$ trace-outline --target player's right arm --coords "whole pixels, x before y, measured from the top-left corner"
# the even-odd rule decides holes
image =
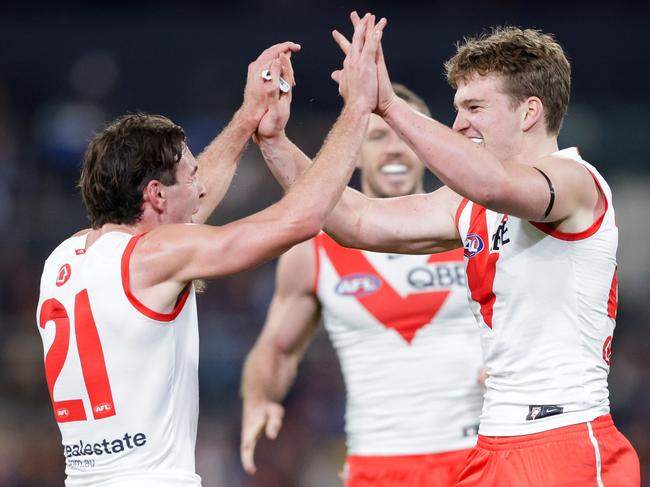
[[[240,452],[243,469],[250,474],[255,474],[254,451],[258,440],[263,433],[270,439],[276,438],[282,425],[284,410],[280,404],[294,381],[299,363],[311,338],[316,331],[320,314],[320,306],[313,289],[315,274],[314,244],[312,240],[296,245],[279,259],[276,277],[276,287],[263,329],[255,345],[246,358],[242,376],[241,393],[243,404]]]
[[[174,306],[177,296],[188,283],[196,279],[220,277],[247,269],[279,255],[297,243],[317,235],[339,198],[354,168],[371,112],[376,105],[376,66],[374,61],[383,29],[382,21],[375,26],[374,17],[369,16],[358,24],[353,37],[352,46],[345,62],[347,74],[340,86],[345,103],[342,113],[332,129],[314,163],[299,179],[279,202],[253,215],[220,227],[205,225],[161,225],[142,237],[135,247],[131,264],[131,288],[144,304],[159,312],[169,312]],[[271,62],[269,88],[275,92],[280,74],[280,59]]]
[[[360,192],[348,187],[344,191],[339,201],[326,221],[325,230],[341,245],[381,252],[430,254],[452,249],[460,246],[461,242],[455,223],[455,212],[463,198],[446,187],[427,194],[418,194],[395,198],[370,198]],[[273,174],[284,188],[290,188],[301,174],[311,166],[311,160],[284,135],[284,126],[275,133],[257,139],[261,151]]]

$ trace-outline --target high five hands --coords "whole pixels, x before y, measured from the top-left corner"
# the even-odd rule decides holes
[[[373,60],[376,66],[377,79],[375,84],[368,87],[372,88],[374,85],[377,89],[376,98],[376,104],[373,108],[374,112],[381,116],[386,113],[396,96],[392,88],[385,62],[381,41],[383,30],[387,23],[387,19],[383,18],[374,26],[369,25],[370,21],[374,25],[374,16],[368,13],[361,19],[355,10],[350,16],[353,25],[355,29],[352,42],[348,41],[346,37],[337,30],[332,31],[332,36],[348,59],[354,51],[355,39],[358,29],[363,27],[364,22],[366,22],[366,30],[370,30],[378,33],[371,37],[377,42],[371,44],[370,49],[366,50],[369,56],[374,51],[374,56]],[[346,64],[344,60],[344,68],[333,72],[332,77],[339,85],[339,90],[341,90],[342,75],[346,68]]]
[[[375,16],[368,13],[361,19],[354,11],[351,16],[354,27],[354,31],[351,42],[336,31],[335,38],[346,56],[343,62],[343,68],[332,72],[332,78],[339,84],[339,91],[347,105],[353,104],[364,110],[376,111],[378,102],[378,69],[377,62],[380,51],[383,30],[387,22],[384,17],[375,24]]]

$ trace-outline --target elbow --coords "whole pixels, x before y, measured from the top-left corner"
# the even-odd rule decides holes
[[[497,194],[493,187],[487,187],[480,190],[477,194],[474,200],[477,203],[481,206],[489,209],[493,208],[495,203],[498,199]]]
[[[509,179],[501,179],[497,181],[493,181],[483,185],[472,200],[486,208],[498,211],[514,192],[515,188]]]

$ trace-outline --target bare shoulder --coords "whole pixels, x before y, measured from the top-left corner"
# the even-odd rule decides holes
[[[433,195],[435,194],[438,202],[442,203],[445,207],[454,214],[458,206],[464,198],[462,196],[455,192],[447,186],[443,186],[435,191],[429,194]]]
[[[438,189],[425,195],[427,200],[427,204],[433,207],[437,210],[447,215],[454,221],[457,209],[464,199],[463,197],[446,186],[443,186]]]
[[[571,158],[557,154],[552,154],[542,158],[533,166],[544,172],[554,186],[560,189],[565,188],[571,192],[577,202],[579,201],[591,207],[598,198],[598,190],[593,177],[587,167]]]
[[[276,277],[278,289],[290,290],[297,292],[311,292],[316,277],[317,269],[316,248],[314,239],[309,239],[294,246],[286,252],[279,258]]]

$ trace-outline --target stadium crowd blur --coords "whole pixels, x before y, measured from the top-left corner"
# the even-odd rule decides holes
[[[0,487],[45,487],[62,485],[64,460],[45,382],[42,349],[34,318],[43,259],[63,238],[88,225],[76,186],[82,153],[91,134],[120,113],[139,111],[162,113],[184,126],[195,155],[225,124],[240,103],[247,65],[265,47],[281,40],[301,42],[303,51],[293,58],[298,82],[288,134],[313,156],[342,104],[329,74],[342,60],[329,32],[334,28],[349,32],[348,11],[368,8],[389,18],[383,44],[394,80],[410,86],[429,103],[435,117],[450,124],[453,119],[452,92],[443,81],[442,63],[453,51],[454,41],[492,25],[508,23],[554,32],[573,61],[573,95],[559,145],[578,145],[612,185],[620,230],[619,259],[620,299],[610,378],[612,413],[619,427],[635,446],[641,458],[643,485],[650,485],[650,298],[646,282],[650,273],[650,192],[648,59],[638,55],[645,45],[649,4],[590,2],[588,8],[569,2],[528,2],[512,0],[463,3],[463,8],[436,1],[373,2],[370,6],[357,2],[294,2],[279,0],[206,5],[195,2],[97,2],[27,3],[4,9],[0,19],[0,318]],[[242,362],[261,326],[274,283],[274,262],[252,271],[210,284],[199,302],[201,347],[200,376],[201,405],[196,464],[205,486],[315,487],[340,485],[337,474],[345,453],[342,434],[344,393],[336,360],[323,333],[314,341],[287,402],[286,423],[275,443],[263,442],[257,453],[259,473],[250,479],[241,470],[238,455],[240,408],[238,389]],[[219,224],[255,211],[280,197],[280,191],[252,143],[244,156],[229,193],[211,221]]]

